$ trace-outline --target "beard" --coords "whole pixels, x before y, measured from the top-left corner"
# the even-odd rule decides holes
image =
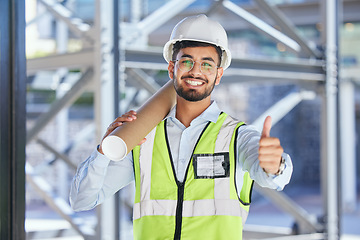
[[[177,94],[184,99],[188,101],[195,102],[200,101],[208,97],[212,92],[215,86],[215,85],[217,74],[214,81],[213,80],[213,84],[207,87],[204,92],[199,92],[195,89],[191,89],[185,90],[183,87],[183,86],[177,84],[176,77],[174,74],[174,86]],[[208,80],[201,78],[192,78],[194,79],[198,79],[204,81],[206,83],[210,82]],[[185,76],[181,78],[183,79],[186,78],[191,78],[193,77],[187,76]]]

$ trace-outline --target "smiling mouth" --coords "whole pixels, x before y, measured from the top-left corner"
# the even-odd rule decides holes
[[[204,84],[204,82],[200,81],[186,80],[185,81],[186,83],[192,86],[199,86]]]

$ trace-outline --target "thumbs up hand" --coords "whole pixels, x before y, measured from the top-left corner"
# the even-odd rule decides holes
[[[270,137],[270,132],[272,125],[272,120],[270,116],[269,116],[265,119],[261,136],[259,143],[259,153],[258,157],[259,161],[259,164],[263,169],[266,173],[274,174],[278,173],[281,161],[281,157],[283,152],[283,149],[280,144],[280,140],[278,138]]]

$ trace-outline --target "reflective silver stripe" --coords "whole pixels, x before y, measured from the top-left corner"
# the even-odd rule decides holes
[[[140,199],[141,201],[146,200],[150,200],[151,177],[152,156],[153,152],[153,147],[154,139],[156,131],[155,127],[146,137],[147,141],[143,144],[141,145],[140,152],[139,161],[140,159]]]
[[[218,134],[215,144],[215,153],[220,152],[228,152],[234,130],[235,130],[237,123],[229,116],[227,116]],[[230,194],[230,183],[229,179],[219,178],[215,178],[214,180],[215,184],[214,189],[214,195],[215,199],[220,199],[229,198]]]
[[[232,136],[237,124],[237,122],[233,120],[230,116],[227,116],[218,134],[215,144],[215,153],[220,152],[227,152],[229,151],[229,147],[231,142]]]
[[[230,194],[230,182],[228,178],[215,178],[214,181],[214,198],[216,199],[220,199],[229,198]]]
[[[143,201],[139,203],[135,203],[133,207],[133,220],[139,219],[140,218],[144,216],[162,215],[165,216],[175,216],[176,212],[177,201],[175,200],[146,200],[148,201]]]
[[[244,223],[246,219],[248,214],[239,204],[238,200],[224,199],[202,199],[204,200],[184,201],[183,204],[183,217],[205,216],[220,215],[235,216],[242,217]],[[165,216],[175,216],[176,210],[177,200],[149,200],[134,204],[134,212],[133,216],[134,220],[138,219],[144,216],[164,215]]]
[[[240,207],[238,200],[224,199],[201,199],[203,200],[185,201],[183,203],[183,217],[201,216],[220,215],[238,216],[239,217],[247,216],[247,212]]]

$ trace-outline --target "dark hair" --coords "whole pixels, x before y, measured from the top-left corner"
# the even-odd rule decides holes
[[[173,51],[172,60],[175,61],[177,55],[181,49],[189,47],[206,47],[211,46],[215,48],[218,54],[219,60],[219,65],[221,64],[222,54],[222,49],[219,47],[215,45],[209,43],[194,41],[189,40],[185,40],[183,41],[179,41],[173,44]]]

